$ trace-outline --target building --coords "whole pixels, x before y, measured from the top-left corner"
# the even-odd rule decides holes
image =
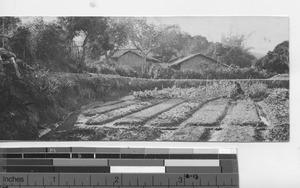
[[[197,54],[195,54],[180,58],[179,58],[174,61],[173,60],[170,64],[170,68],[171,67],[178,70],[188,70],[199,71],[207,69],[221,69],[228,68],[229,66],[211,58],[199,53]]]
[[[114,64],[119,66],[130,67],[134,69],[139,73],[141,73],[146,70],[152,65],[157,68],[160,67],[159,63],[161,62],[160,61],[150,56],[147,57],[146,62],[145,64],[143,55],[137,50],[135,49],[122,49],[117,51],[116,51],[112,57],[111,56],[110,62]]]

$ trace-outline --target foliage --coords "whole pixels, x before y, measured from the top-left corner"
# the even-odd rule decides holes
[[[1,34],[0,35],[1,41],[1,45],[3,48],[7,48],[7,49],[11,50],[10,47],[9,42],[10,44],[10,40],[14,32],[14,31],[18,26],[21,21],[20,18],[16,17],[0,17]],[[4,32],[2,31],[3,27],[1,26],[4,26]],[[4,33],[4,36],[2,36],[2,33]]]
[[[128,38],[131,44],[140,51],[143,55],[147,56],[151,50],[157,47],[158,47],[162,34],[162,30],[159,30],[159,29],[156,25],[152,24],[148,24],[146,19],[142,18],[129,18],[125,20],[124,20],[127,26],[127,28]]]
[[[31,32],[29,28],[30,27],[21,26],[17,28],[17,29],[14,33],[11,41],[11,45],[12,51],[16,54],[18,58],[24,60],[22,61],[30,62],[34,61],[35,56],[34,51],[34,49],[31,36]]]
[[[88,49],[90,53],[89,56],[93,59],[98,58],[101,54],[102,49],[106,50],[110,49],[114,47],[110,42],[109,37],[107,33],[108,25],[108,19],[105,17],[59,17],[58,20],[60,25],[66,30],[67,34],[67,39],[71,41],[76,37],[82,37],[83,41],[81,46],[83,50],[82,51],[82,55],[79,62],[83,65],[86,59],[87,51]]]
[[[175,70],[171,68],[166,68],[168,69],[151,70],[153,71],[157,71],[155,79],[261,79],[268,78],[272,76],[272,74],[267,74],[267,72],[266,71],[262,71],[255,68],[240,68],[216,69],[206,69],[201,71],[201,72],[189,70]],[[147,75],[152,75],[155,73],[147,72]]]
[[[247,48],[245,42],[246,44],[247,39],[251,36],[251,34],[245,35],[247,34],[235,34],[231,33],[227,36],[223,34],[221,38],[222,45],[223,44],[227,46],[235,47],[239,47],[243,49],[249,50],[249,48]]]
[[[267,98],[266,101],[271,104],[276,104],[289,99],[289,90],[284,88],[278,88],[274,90],[273,90]]]
[[[264,79],[273,76],[273,74],[269,74],[263,70],[259,70],[255,68],[244,68],[240,69],[238,68],[218,69],[220,70],[214,69],[206,69],[201,71],[201,72],[189,70],[177,70],[170,68],[165,69],[161,68],[157,69],[150,66],[143,74],[139,75],[136,70],[130,67],[120,66],[116,66],[105,64],[101,64],[97,69],[99,74],[117,74],[121,76],[130,77],[137,77],[151,79],[151,78],[160,79]],[[89,69],[89,71],[95,72],[96,70]]]
[[[188,39],[192,38],[191,36],[187,34],[182,32],[180,27],[176,25],[170,25],[163,29],[162,32],[163,37],[161,37],[159,46],[158,46],[152,50],[152,54],[153,53],[155,58],[159,59],[162,62],[169,62],[170,60],[175,58],[179,56],[187,54],[188,53],[183,53],[187,50],[185,49],[188,45],[189,40]]]
[[[284,41],[276,46],[273,51],[269,51],[266,56],[260,59],[256,62],[256,66],[262,69],[264,69],[268,71],[281,74],[284,73],[288,73],[289,71],[289,41]]]
[[[0,140],[7,139],[5,140],[18,139],[25,140],[36,139],[38,132],[37,134],[38,110],[32,107],[35,103],[39,103],[41,98],[38,91],[35,86],[31,81],[36,78],[27,75],[23,75],[23,80],[22,81],[10,74],[3,68],[0,72],[0,106],[6,108],[0,108]],[[45,104],[46,100],[43,101]]]
[[[214,84],[209,84],[205,86],[186,88],[181,88],[174,86],[171,88],[165,88],[161,90],[157,90],[157,88],[153,89],[155,90],[137,91],[133,92],[133,96],[138,99],[152,99],[156,98],[161,99],[167,98],[169,99],[173,98],[194,99],[207,99],[225,96],[230,92],[232,86],[228,84],[224,83],[212,83]]]
[[[41,63],[41,65],[47,67],[48,69],[55,70],[60,70],[67,66],[73,61],[69,58],[68,49],[68,44],[66,40],[66,36],[67,37],[65,32],[61,26],[55,23],[37,23],[42,25],[37,26],[35,27],[39,27],[38,33],[36,35],[36,39],[35,54],[37,61]]]
[[[98,73],[103,74],[117,74],[117,73],[114,67],[111,66],[106,64],[104,64],[99,66],[98,67]]]
[[[116,65],[115,70],[117,73],[118,74],[121,76],[130,77],[138,77],[138,73],[135,69],[128,67],[121,66],[117,66]]]
[[[270,129],[269,132],[268,137],[267,135],[267,140],[269,141],[284,142],[289,141],[290,128],[289,124],[284,124],[280,125],[277,125]]]
[[[262,98],[266,97],[267,93],[267,85],[262,83],[253,83],[255,84],[250,84],[252,85],[245,87],[244,85],[245,90],[245,94],[251,98]]]

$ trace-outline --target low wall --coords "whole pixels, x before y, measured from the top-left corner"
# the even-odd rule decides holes
[[[280,87],[289,89],[289,80],[285,79],[278,80],[270,79],[254,79],[248,80],[250,79],[218,80],[209,80],[187,79],[148,79],[138,78],[124,77],[112,75],[88,74],[65,74],[64,76],[65,78],[73,81],[82,86],[92,87],[95,91],[100,88],[110,90],[122,90],[131,91],[150,90],[155,88],[159,89],[163,88],[176,86],[177,87],[194,87],[203,86],[215,83],[221,84],[224,83],[233,83],[235,82],[251,84],[258,83],[265,83],[268,87],[273,88]]]

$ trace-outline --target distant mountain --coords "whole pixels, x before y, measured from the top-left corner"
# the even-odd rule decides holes
[[[254,55],[257,59],[258,57],[258,59],[263,57],[267,54],[263,54],[255,52],[251,52],[253,56]]]

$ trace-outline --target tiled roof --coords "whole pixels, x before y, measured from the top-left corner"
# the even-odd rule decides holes
[[[175,61],[170,64],[171,67],[174,66],[178,65],[192,58],[197,56],[201,56],[208,59],[212,60],[212,61],[225,67],[229,67],[229,66],[214,59],[204,55],[200,53],[196,54],[194,54],[181,58],[179,58],[179,59]]]
[[[129,52],[133,53],[141,57],[143,57],[143,56],[139,50],[135,49],[121,49],[117,51],[116,51],[112,57],[112,58],[116,58],[117,59],[123,55]],[[147,60],[151,60],[156,62],[160,62],[159,60],[152,57],[148,55]]]

